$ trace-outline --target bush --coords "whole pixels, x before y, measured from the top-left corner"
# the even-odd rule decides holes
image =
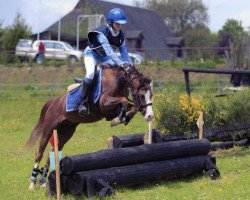
[[[204,114],[204,129],[210,129],[217,128],[223,126],[227,126],[250,123],[250,101],[249,103],[250,95],[250,91],[238,92],[240,93],[223,98],[211,98],[211,95],[204,92],[197,93],[193,92],[191,96],[189,96],[184,92],[176,88],[166,88],[160,93],[154,95],[154,107],[156,116],[155,116],[157,128],[158,128],[164,133],[179,134],[181,133],[188,134],[192,133],[198,129],[196,124],[201,110]]]
[[[250,124],[250,100],[249,102],[250,96],[250,90],[248,89],[244,90],[246,91],[240,91],[236,93],[235,94],[235,95],[228,96],[224,101],[223,104],[223,109],[227,111],[226,113],[225,120],[225,124],[228,125],[235,125],[246,124]]]

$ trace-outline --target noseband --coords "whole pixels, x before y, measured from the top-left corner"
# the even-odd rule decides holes
[[[134,103],[136,108],[137,106],[139,113],[140,111],[143,116],[146,114],[146,111],[143,109],[147,107],[147,106],[151,106],[154,104],[150,103],[143,105],[142,102],[140,95],[137,93],[133,95],[133,99],[135,100]]]

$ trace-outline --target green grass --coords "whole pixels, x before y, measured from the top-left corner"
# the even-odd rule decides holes
[[[38,200],[48,199],[46,190],[38,188],[32,192],[28,191],[29,182],[29,178],[33,167],[35,148],[28,150],[24,150],[23,146],[30,134],[39,116],[41,107],[47,99],[46,97],[39,98],[25,97],[18,99],[13,99],[0,97],[0,153],[1,157],[0,172],[0,199],[7,200],[11,199],[18,200]],[[224,199],[235,199],[246,200],[250,199],[250,148],[236,148],[229,150],[221,150],[215,153],[217,160],[217,165],[221,173],[221,179],[213,181],[206,177],[199,175],[192,177],[169,181],[164,181],[144,184],[139,187],[123,188],[117,188],[116,193],[107,199],[117,199],[121,200],[126,199],[134,200],[171,199],[191,199],[205,199],[209,200]],[[104,120],[93,124],[83,124],[79,125],[73,137],[65,146],[63,153],[64,156],[91,152],[107,148],[106,139],[115,134],[125,134],[146,132],[148,126],[139,113],[131,122],[128,126],[120,126],[111,128],[109,123]],[[75,197],[68,195],[62,199],[82,199],[87,197]],[[42,161],[41,166],[45,163]]]

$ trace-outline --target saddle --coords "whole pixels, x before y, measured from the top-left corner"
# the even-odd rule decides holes
[[[78,109],[82,102],[81,95],[82,88],[82,83],[83,79],[81,78],[74,78],[75,83],[70,85],[67,89],[68,93],[66,99],[66,112],[70,112],[78,110]],[[102,86],[101,85],[102,69],[98,70],[100,71],[95,72],[93,83],[90,87],[89,93],[87,97],[87,101],[88,105],[90,103],[96,104],[98,101],[101,95]]]

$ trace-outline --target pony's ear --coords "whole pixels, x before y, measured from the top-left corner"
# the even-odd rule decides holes
[[[149,77],[148,76],[144,77],[144,82],[148,83],[149,85],[152,81],[153,80]]]

